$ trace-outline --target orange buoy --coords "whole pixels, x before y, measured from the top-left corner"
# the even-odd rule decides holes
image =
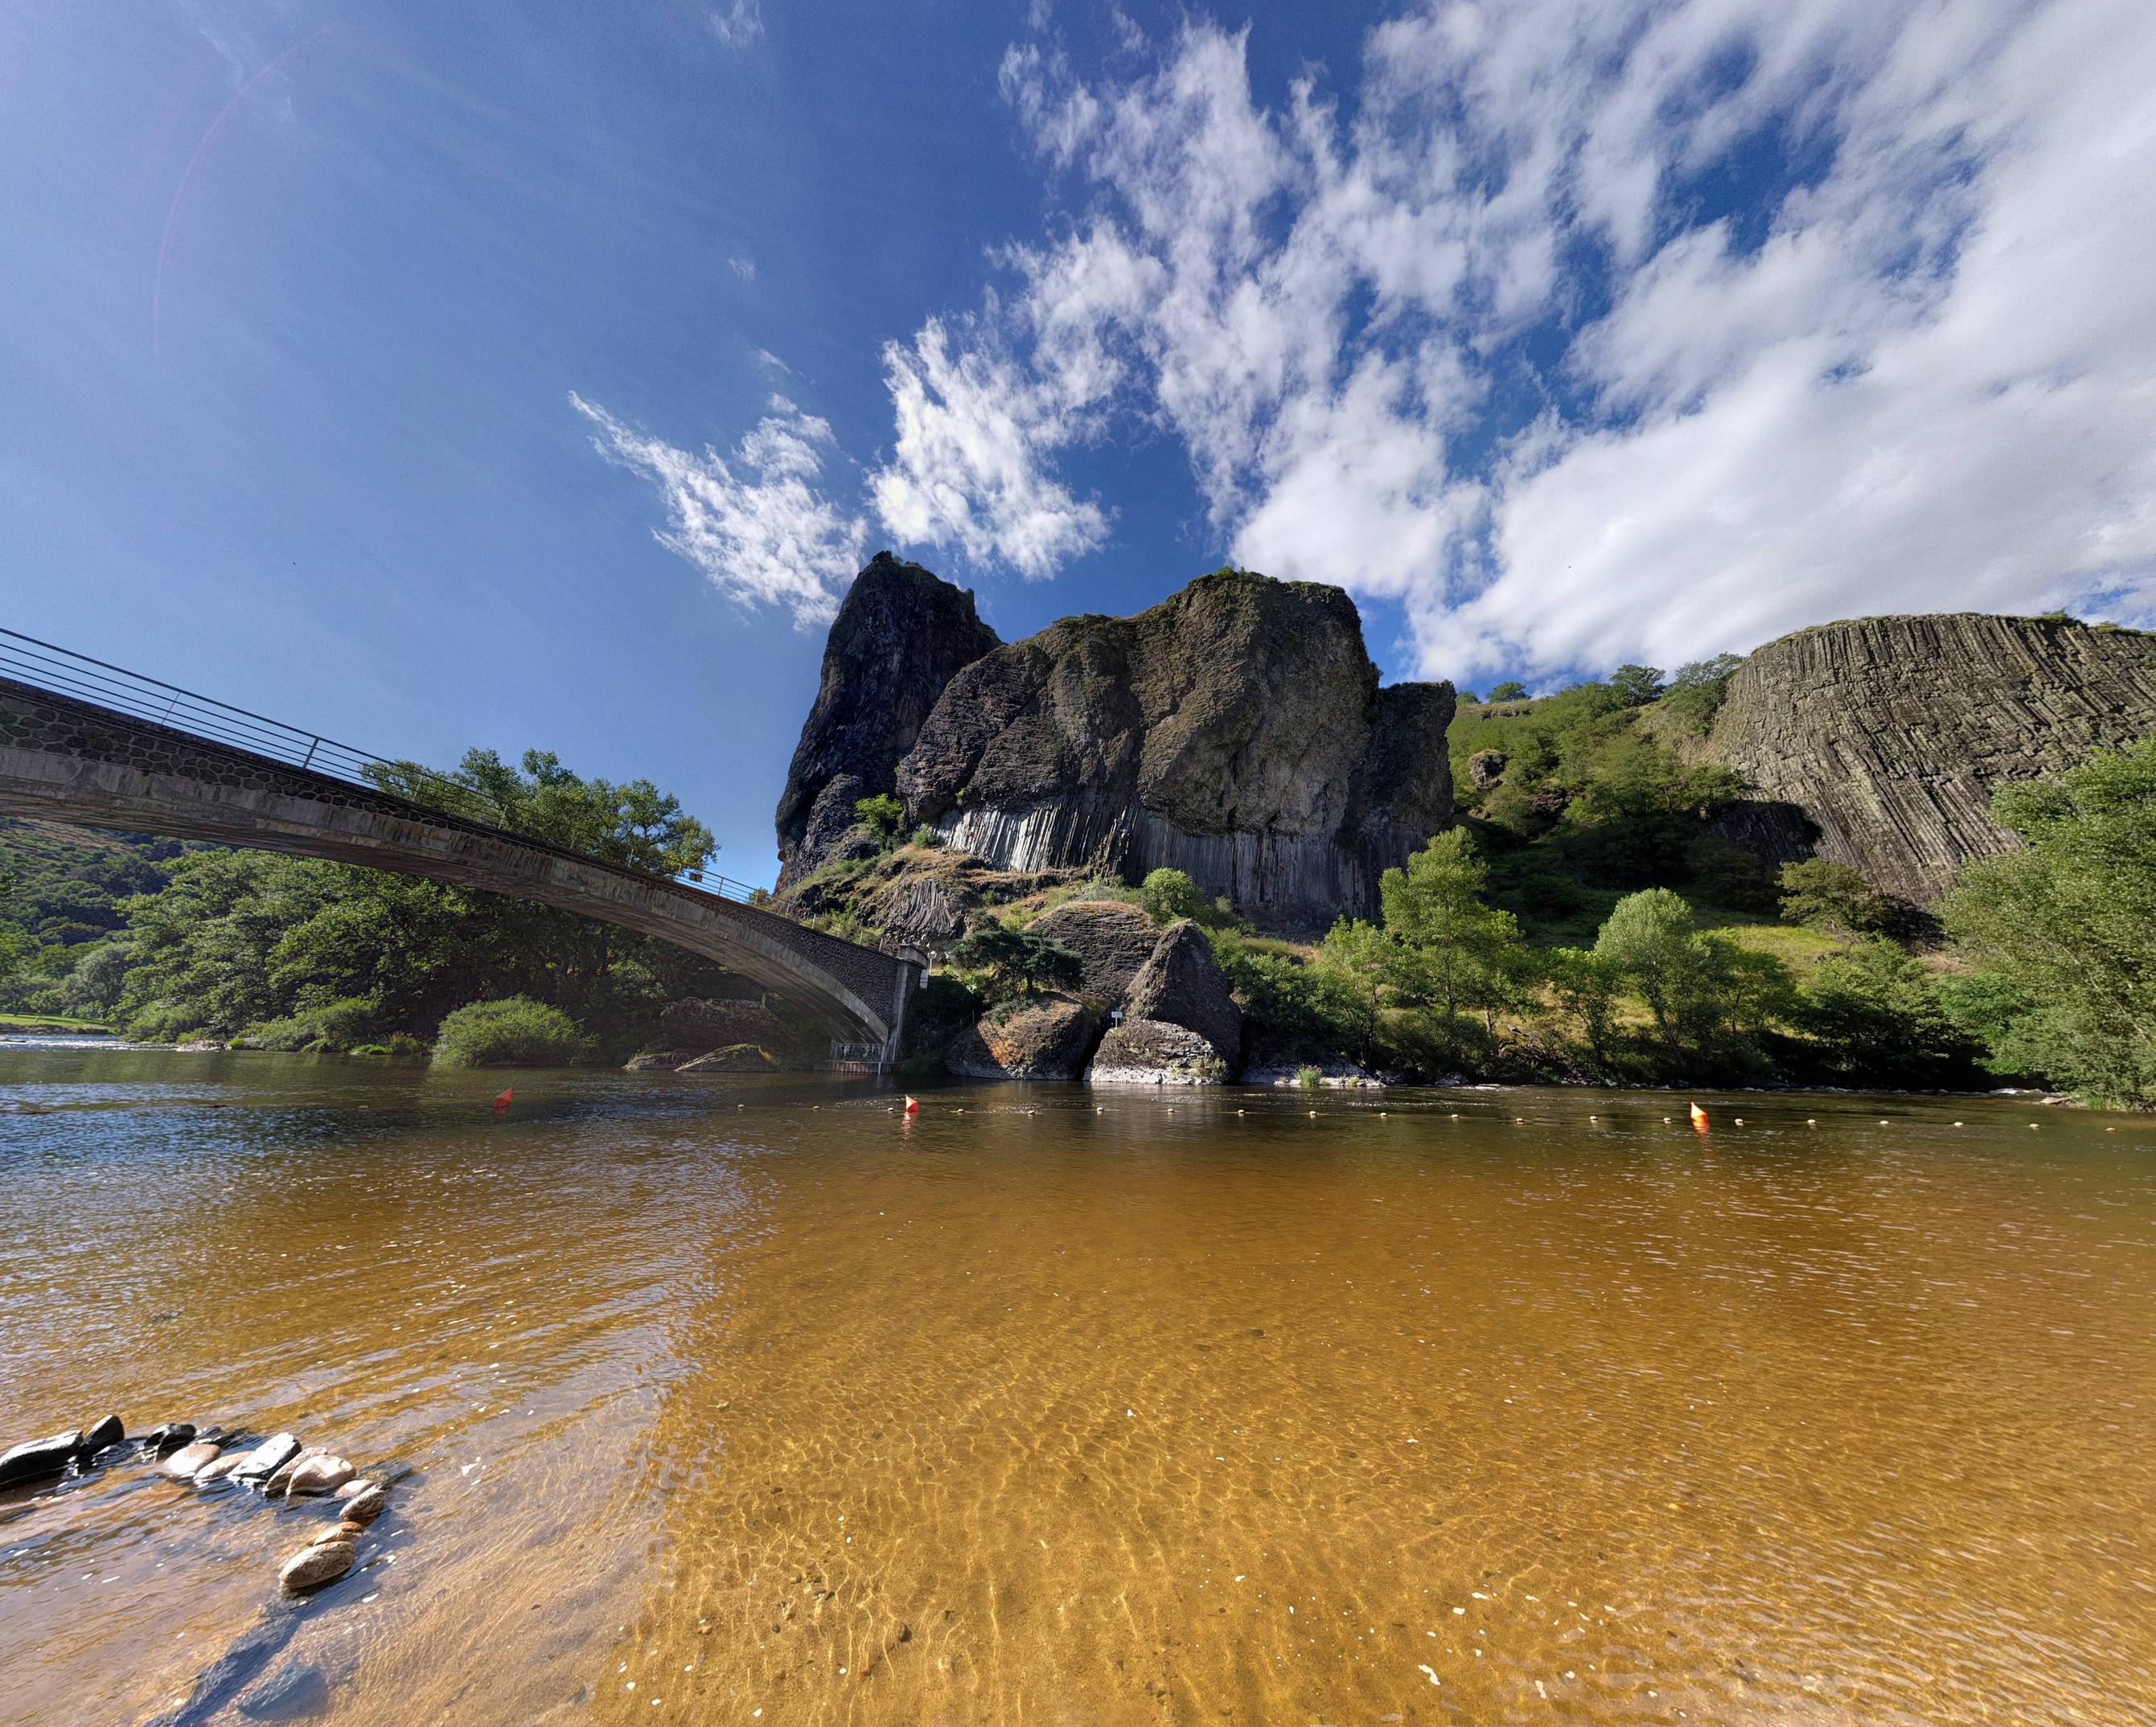
[[[1696,1130],[1702,1132],[1707,1131],[1710,1125],[1707,1112],[1694,1102],[1689,1105],[1690,1118],[1692,1125]]]
[[[513,1087],[504,1089],[495,1099],[493,1104],[494,1109],[498,1111],[506,1110],[511,1104],[513,1096]]]
[[[920,1106],[918,1099],[910,1094],[906,1094],[904,1099],[904,1113],[909,1115],[918,1112]]]

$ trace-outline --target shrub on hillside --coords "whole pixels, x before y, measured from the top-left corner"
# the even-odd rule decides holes
[[[501,1000],[470,1003],[451,1012],[442,1022],[434,1051],[434,1062],[447,1067],[535,1067],[569,1065],[588,1057],[590,1045],[567,1014],[558,1008],[521,996]]]
[[[1185,919],[1206,920],[1213,910],[1187,872],[1163,867],[1151,871],[1139,888],[1141,905],[1157,922],[1165,925]]]

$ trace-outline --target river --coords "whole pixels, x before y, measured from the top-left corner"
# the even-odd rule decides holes
[[[0,1402],[13,1443],[120,1413],[132,1430],[176,1418],[300,1437],[411,1468],[346,1580],[270,1619],[277,1566],[327,1514],[170,1484],[137,1465],[0,1496],[0,1723],[137,1724],[172,1706],[253,1627],[277,1627],[239,1687],[258,1713],[353,1724],[821,1723],[2140,1723],[2156,1718],[2156,1126],[2007,1099],[1711,1097],[1712,1131],[1691,1131],[1681,1097],[1578,1091],[1090,1093],[1078,1086],[940,1089],[911,1125],[870,1083],[521,1074],[506,1113],[488,1107],[503,1079],[332,1058],[21,1048],[0,1051]]]

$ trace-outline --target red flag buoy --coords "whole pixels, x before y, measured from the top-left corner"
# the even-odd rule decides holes
[[[510,1107],[513,1096],[513,1086],[504,1089],[495,1099],[493,1106],[497,1112],[506,1110]]]
[[[1696,1131],[1705,1132],[1709,1130],[1709,1118],[1707,1111],[1694,1102],[1689,1105],[1691,1122]]]
[[[917,1113],[920,1108],[919,1100],[909,1094],[904,1096],[904,1113],[909,1115]]]

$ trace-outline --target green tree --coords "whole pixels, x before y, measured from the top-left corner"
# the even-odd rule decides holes
[[[1991,1058],[2006,1070],[2041,1074],[2095,1101],[2110,1104],[2156,1104],[2156,738],[2118,752],[2102,751],[2052,779],[2002,787],[1993,800],[1994,819],[2024,839],[2023,848],[1965,864],[1942,910],[1946,929],[1978,971],[1993,976],[1992,1007],[2012,998],[2028,1004],[1992,1031]]]
[[[1018,996],[1032,997],[1045,989],[1076,989],[1083,981],[1084,961],[1078,954],[1040,935],[992,923],[972,930],[951,950],[951,963],[973,977],[983,998],[996,1002]]]
[[[1548,956],[1547,971],[1556,1007],[1572,1021],[1595,1065],[1608,1070],[1616,1050],[1617,1012],[1625,984],[1625,970],[1611,957],[1593,951],[1565,946]]]
[[[664,876],[701,869],[717,850],[708,828],[683,811],[677,799],[643,778],[619,784],[597,778],[586,780],[563,766],[552,751],[526,751],[517,767],[506,763],[493,751],[473,750],[445,776],[412,762],[379,763],[367,770],[368,778],[382,789],[422,804],[501,828],[609,863]]]
[[[1851,866],[1815,857],[1783,865],[1778,873],[1781,916],[1789,923],[1822,925],[1849,935],[1881,934],[1894,924],[1897,907]]]
[[[855,802],[855,813],[860,823],[869,829],[879,845],[887,850],[895,843],[905,815],[904,806],[895,796],[886,793],[862,797]]]
[[[1663,693],[1663,672],[1659,669],[1628,663],[1618,668],[1606,681],[1626,706],[1641,706],[1655,700]]]
[[[1527,686],[1517,681],[1504,681],[1495,685],[1489,693],[1488,700],[1492,703],[1502,703],[1523,700],[1527,696]]]
[[[1367,1066],[1375,1060],[1385,997],[1399,971],[1399,947],[1383,930],[1366,922],[1343,917],[1337,921],[1323,940],[1319,954],[1319,965],[1337,981],[1337,997],[1348,1009],[1355,1059]]]
[[[1796,1022],[1818,1041],[1830,1064],[1844,1077],[1869,1084],[1938,1085],[1964,1076],[1976,1052],[1942,1001],[1935,976],[1924,965],[1892,940],[1874,936],[1821,960],[1804,984]]]
[[[1485,902],[1490,874],[1466,829],[1455,828],[1436,836],[1402,869],[1388,869],[1379,880],[1385,926],[1395,941],[1392,984],[1399,1000],[1429,1008],[1435,1016],[1435,1034],[1447,1050],[1455,1050],[1466,1042],[1462,1017],[1479,1015],[1484,1042],[1494,1038],[1496,1013],[1519,999],[1524,970],[1520,932],[1512,915]]]
[[[1212,910],[1188,874],[1173,868],[1158,868],[1148,873],[1139,888],[1141,906],[1158,922],[1164,925],[1184,919],[1204,920]]]
[[[1619,901],[1599,933],[1594,952],[1619,969],[1643,1000],[1665,1041],[1675,1041],[1695,956],[1696,919],[1688,904],[1669,889],[1655,888],[1635,893]]]

